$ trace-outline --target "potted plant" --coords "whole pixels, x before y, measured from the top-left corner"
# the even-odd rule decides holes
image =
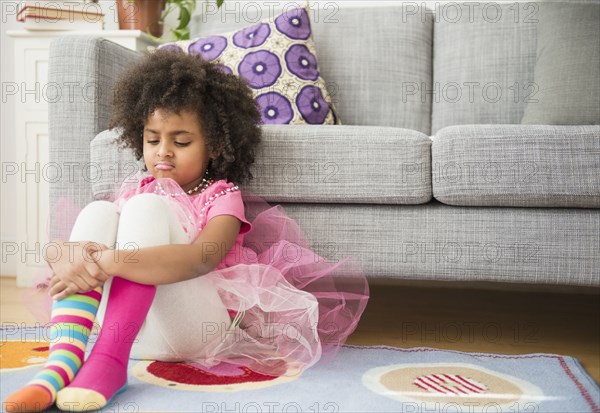
[[[190,38],[189,22],[196,6],[196,0],[117,0],[117,4],[120,29],[136,29],[144,31],[157,38],[162,36],[165,18],[174,12],[178,10],[178,23],[177,27],[170,30],[176,40],[185,40]],[[225,0],[216,0],[217,7],[219,9]]]

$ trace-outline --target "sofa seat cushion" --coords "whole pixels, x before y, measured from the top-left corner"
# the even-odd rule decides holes
[[[458,125],[441,129],[433,138],[432,151],[432,175],[433,195],[437,200],[450,205],[596,208],[600,207],[600,125],[569,126],[537,125]]]
[[[269,202],[402,204],[419,204],[428,202],[432,199],[431,180],[431,139],[418,131],[388,127],[333,125],[263,125],[263,141],[257,150],[256,161],[252,168],[253,180],[241,187],[246,190],[261,196]],[[111,199],[119,182],[132,175],[143,165],[137,161],[129,150],[120,151],[114,141],[118,136],[118,131],[103,131],[91,142],[91,159],[101,173],[91,182],[95,199]]]

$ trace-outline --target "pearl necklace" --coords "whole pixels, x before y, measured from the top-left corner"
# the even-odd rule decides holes
[[[188,190],[187,192],[171,193],[168,194],[163,188],[159,181],[156,181],[157,187],[154,192],[156,193],[160,192],[160,194],[165,195],[169,195],[172,197],[186,195],[192,195],[196,191],[202,186],[199,193],[203,193],[214,181],[213,179],[206,180],[208,179],[203,178],[201,183],[192,189]]]

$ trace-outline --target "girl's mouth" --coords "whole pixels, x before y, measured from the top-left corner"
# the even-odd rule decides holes
[[[158,170],[171,170],[175,167],[173,165],[164,163],[159,164],[155,165],[155,168]]]

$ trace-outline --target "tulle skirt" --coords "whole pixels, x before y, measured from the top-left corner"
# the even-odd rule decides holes
[[[257,372],[265,374],[283,374],[287,371],[295,371],[332,359],[351,333],[355,330],[369,299],[369,286],[360,266],[351,256],[336,262],[329,261],[315,252],[297,222],[289,216],[281,205],[271,206],[259,196],[242,191],[247,220],[253,224],[251,230],[245,234],[241,248],[235,252],[235,259],[203,276],[212,284],[220,299],[231,315],[231,324],[218,340],[212,341],[205,349],[201,358],[189,360],[210,367],[223,361],[248,367]],[[52,209],[58,214],[78,209],[64,199]],[[190,339],[194,340],[194,333],[190,331]],[[183,321],[181,329],[186,328]]]
[[[258,372],[271,373],[275,369],[290,367],[309,367],[320,360],[326,361],[332,358],[356,327],[367,304],[369,293],[368,283],[359,265],[350,256],[334,264],[320,256],[314,251],[295,220],[288,216],[281,205],[271,206],[259,197],[246,192],[243,196],[248,220],[252,223],[252,228],[245,236],[239,265],[216,270],[208,274],[226,307],[235,311],[239,321],[230,340],[223,341],[216,346],[212,355],[213,360],[233,361],[247,366]]]

